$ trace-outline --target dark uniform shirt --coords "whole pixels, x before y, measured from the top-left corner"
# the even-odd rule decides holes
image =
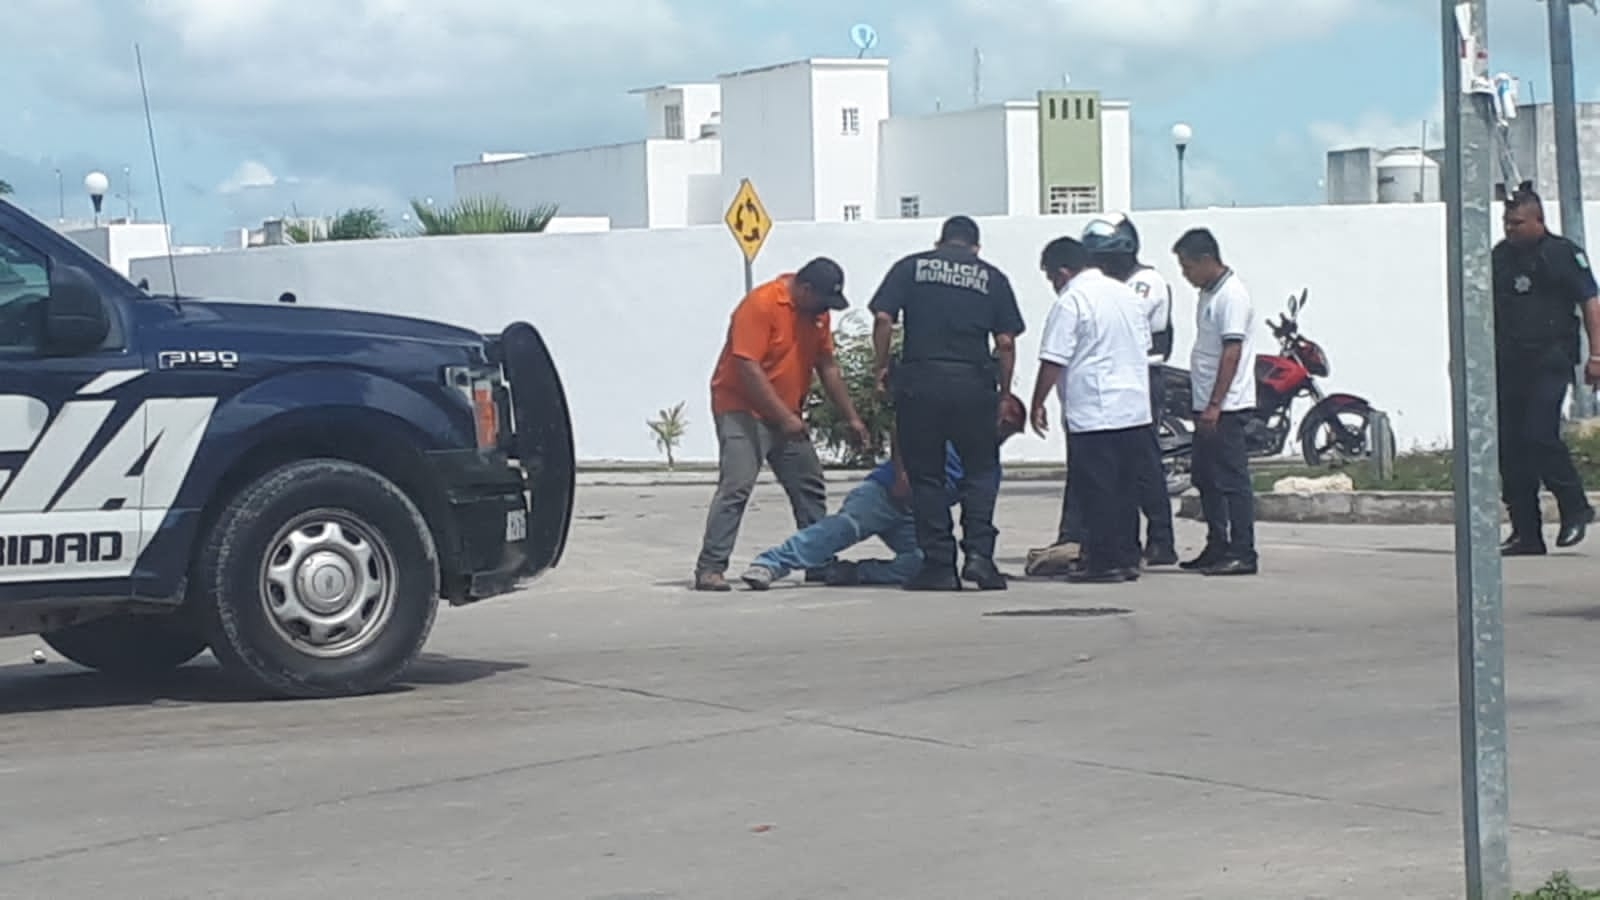
[[[1596,280],[1583,250],[1565,237],[1548,234],[1533,245],[1522,248],[1504,239],[1493,248],[1492,258],[1497,355],[1502,362],[1531,364],[1546,363],[1576,366],[1580,350],[1580,305],[1597,294]]]
[[[993,360],[989,337],[993,334],[1022,334],[1025,326],[1008,276],[969,249],[941,248],[906,256],[890,269],[867,308],[874,313],[885,313],[898,323],[903,319],[904,333],[900,361],[906,363],[926,361],[965,362],[988,368]]]

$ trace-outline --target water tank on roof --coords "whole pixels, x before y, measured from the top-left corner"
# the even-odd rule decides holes
[[[720,134],[720,113],[714,112],[710,114],[708,121],[701,126],[700,131],[700,136],[702,139],[709,138],[717,138]]]
[[[1440,167],[1419,148],[1398,148],[1385,153],[1376,164],[1379,203],[1401,203],[1434,202],[1439,201]]]

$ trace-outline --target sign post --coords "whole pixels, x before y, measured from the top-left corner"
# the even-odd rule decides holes
[[[725,214],[725,222],[744,255],[745,294],[753,290],[753,261],[759,253],[771,231],[773,223],[749,179],[742,179],[739,189]]]
[[[1494,86],[1488,72],[1486,0],[1442,0],[1446,154],[1445,177],[1448,301],[1453,418],[1455,541],[1462,808],[1467,897],[1471,900],[1511,900],[1501,557],[1498,550],[1500,526],[1495,353],[1491,259],[1492,136],[1495,117]]]

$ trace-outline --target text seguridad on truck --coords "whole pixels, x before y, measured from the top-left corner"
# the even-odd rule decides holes
[[[176,668],[210,648],[226,670],[272,695],[323,696],[371,692],[391,684],[422,651],[441,599],[461,606],[515,590],[560,562],[570,530],[575,490],[574,437],[563,384],[538,329],[518,321],[496,336],[400,316],[294,305],[192,299],[150,295],[63,236],[0,199],[0,636],[34,633],[74,662],[111,673],[136,676]]]

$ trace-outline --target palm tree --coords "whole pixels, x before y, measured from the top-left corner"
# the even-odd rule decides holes
[[[424,235],[442,235],[543,232],[555,216],[558,208],[555,204],[542,204],[528,210],[514,208],[498,197],[473,197],[462,199],[452,206],[438,209],[416,200],[412,200],[412,209]]]
[[[365,240],[383,238],[391,235],[392,231],[382,211],[375,207],[370,206],[345,210],[336,215],[327,226],[327,240]]]
[[[12,194],[14,192],[12,186],[6,181],[4,179],[0,179],[0,196]]]

